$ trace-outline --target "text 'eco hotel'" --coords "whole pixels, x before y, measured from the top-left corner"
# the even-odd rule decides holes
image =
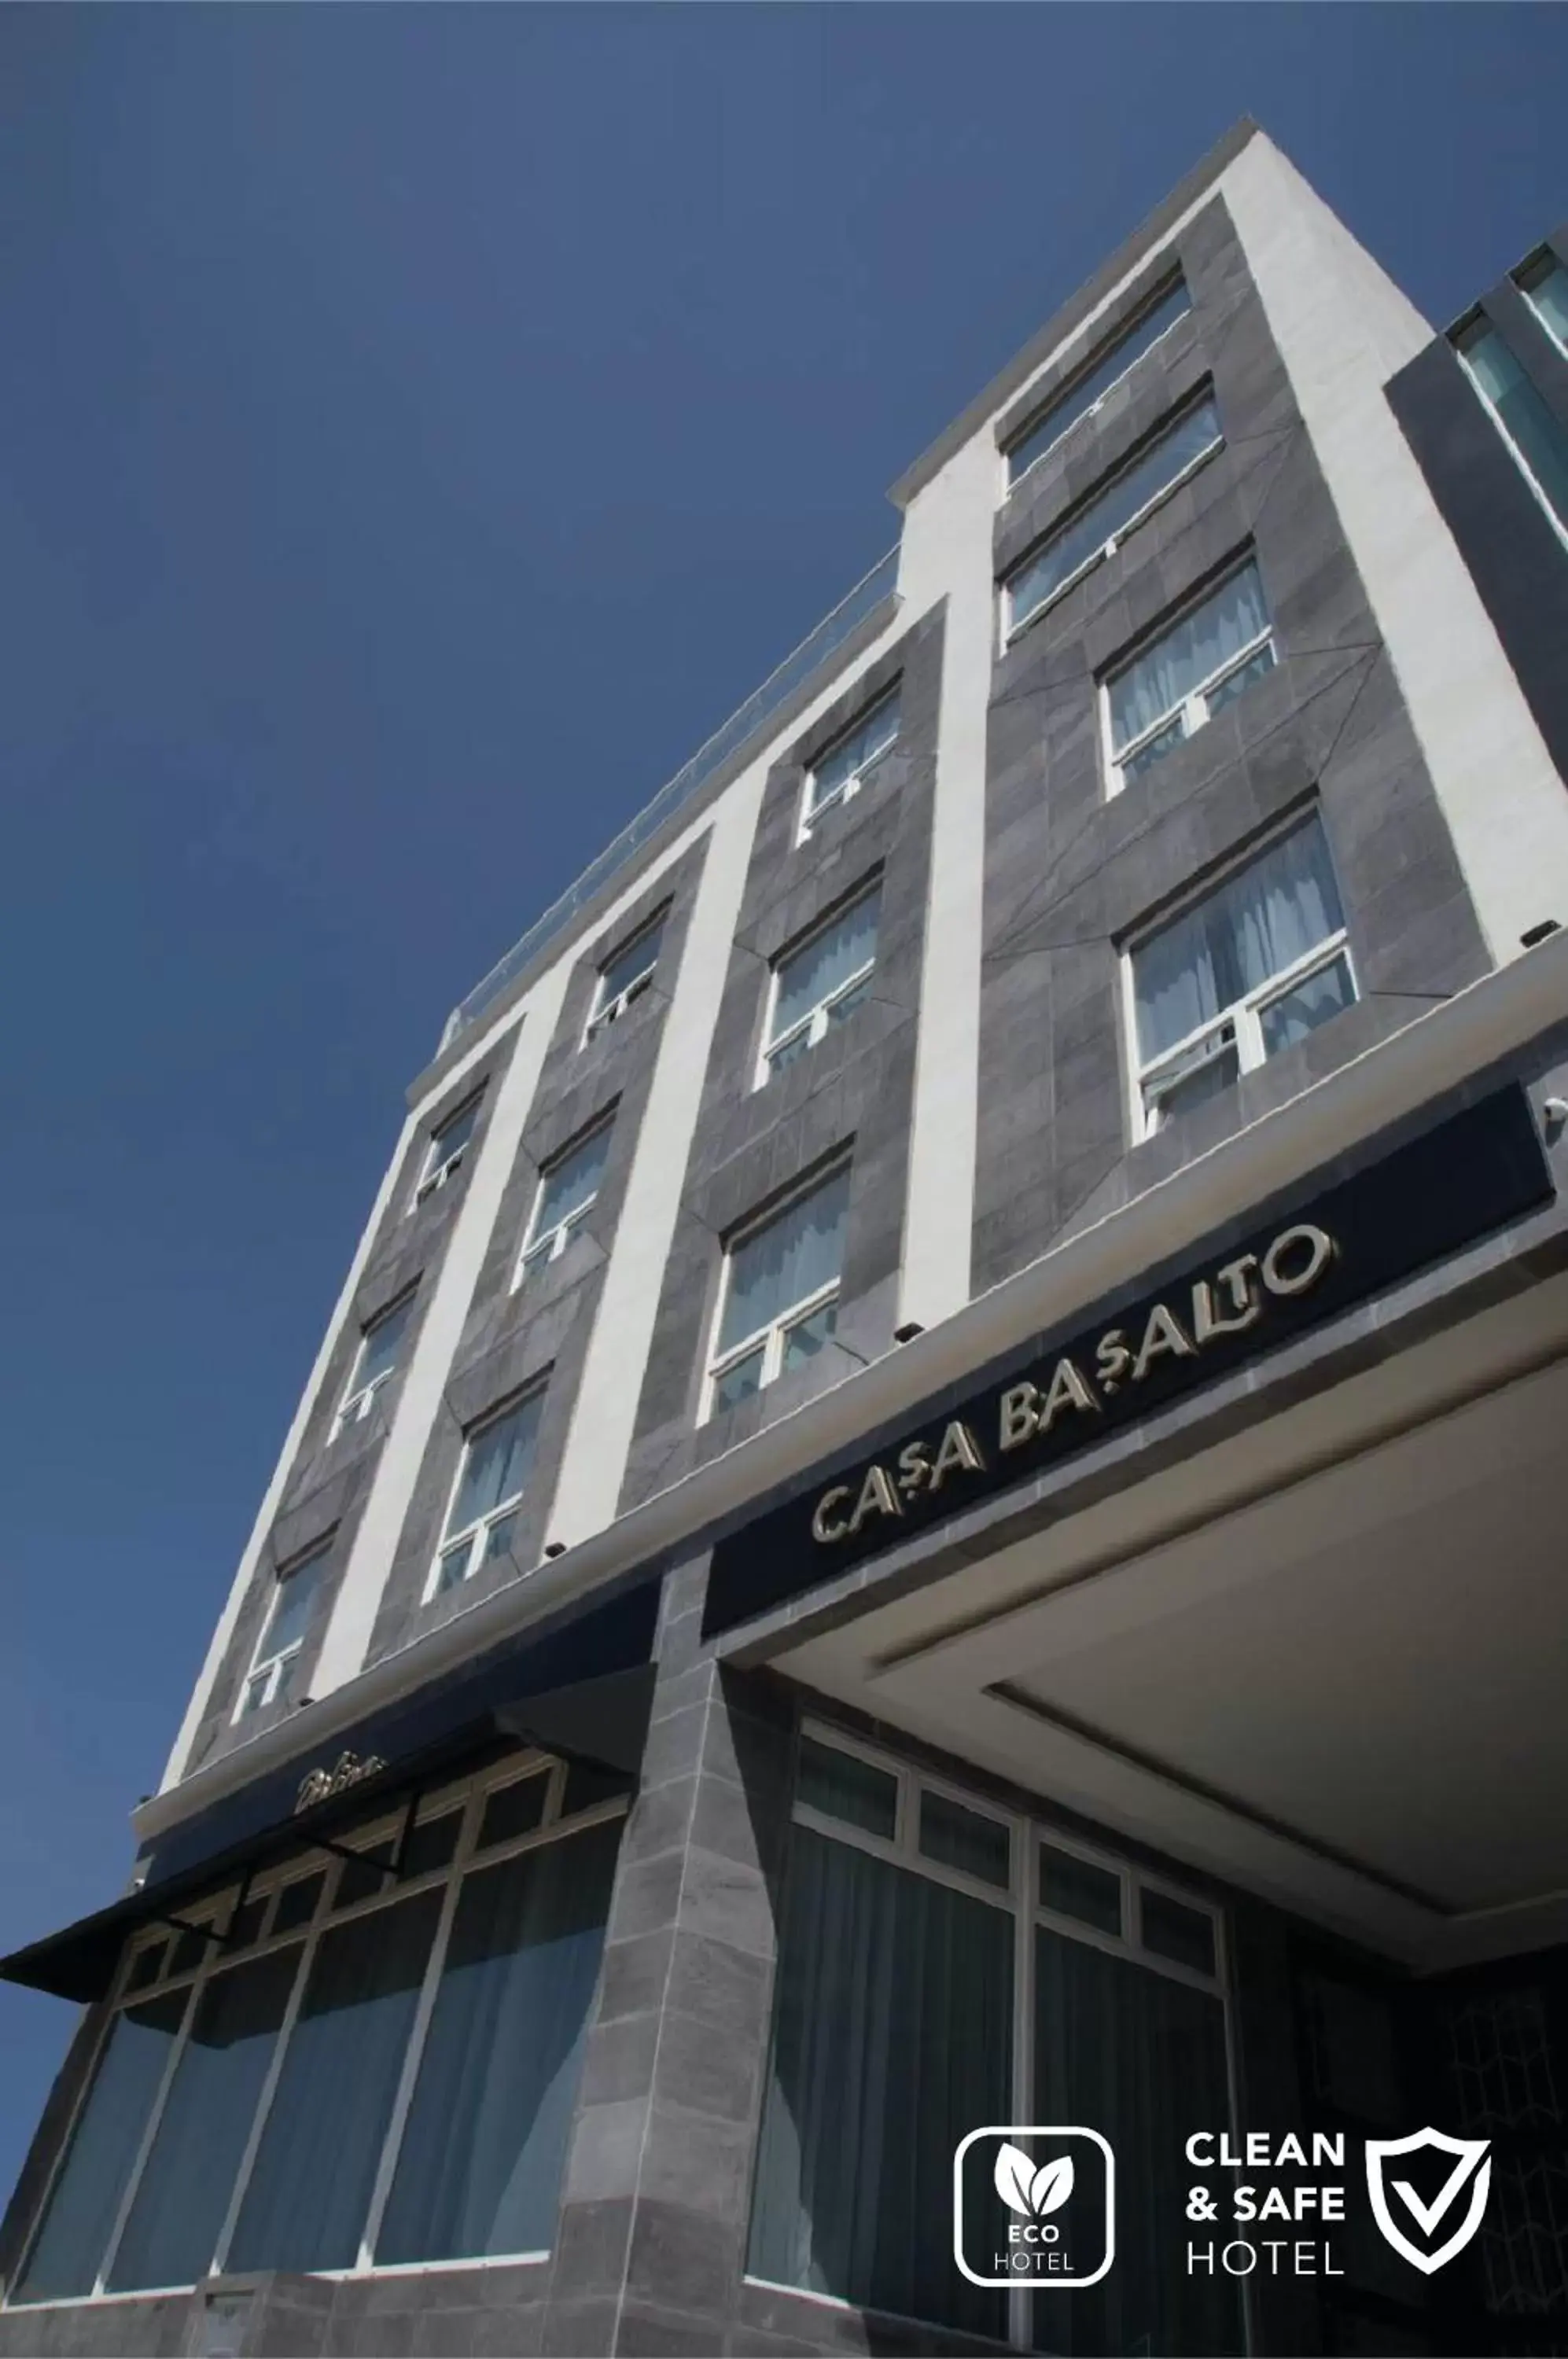
[[[460,1008],[411,1107],[157,1794],[138,1809],[133,1886],[3,1968],[86,2009],[4,2226],[0,2353],[1534,2352],[1568,2337],[1568,239],[1539,245],[1456,327],[1436,335],[1262,134],[1238,127],[898,484],[899,546]]]

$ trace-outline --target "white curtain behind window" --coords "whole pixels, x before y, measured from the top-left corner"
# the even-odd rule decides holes
[[[1109,695],[1114,748],[1119,750],[1181,703],[1192,690],[1267,627],[1268,616],[1257,565],[1249,563],[1175,625],[1109,685]]]
[[[1139,1050],[1144,1062],[1156,1057],[1313,948],[1342,926],[1341,908],[1323,828],[1316,818],[1275,844],[1192,910],[1147,940],[1133,955]]]
[[[718,1348],[721,1353],[840,1276],[850,1176],[846,1167],[786,1209],[778,1218],[735,1250]]]

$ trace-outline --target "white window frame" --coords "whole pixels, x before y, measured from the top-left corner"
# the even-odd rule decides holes
[[[1245,647],[1217,666],[1178,702],[1172,705],[1118,750],[1115,745],[1110,690],[1122,677],[1192,614],[1219,594],[1249,566],[1257,568],[1256,553],[1249,550],[1239,561],[1164,618],[1102,678],[1099,692],[1102,743],[1108,797],[1120,793],[1127,783],[1124,766],[1180,719],[1183,743],[1210,721],[1208,700],[1266,647],[1272,651],[1276,667],[1279,656],[1272,616]]]
[[[1551,247],[1543,247],[1512,274],[1514,284],[1530,309],[1532,316],[1558,351],[1568,355],[1568,341],[1552,324],[1536,302],[1532,288],[1526,282],[1530,274],[1554,267],[1568,276],[1568,263]]]
[[[903,684],[901,676],[869,699],[819,752],[806,772],[796,839],[797,846],[810,841],[816,824],[822,817],[852,800],[871,771],[894,749],[902,733],[901,692]],[[896,702],[900,708],[892,734],[862,761],[844,781],[820,800],[814,799],[815,782],[821,766],[850,737],[871,723],[883,709]]]
[[[231,1718],[234,1725],[276,1701],[287,1668],[298,1659],[304,1645],[304,1635],[271,1657],[262,1652],[278,1599],[287,1583],[315,1561],[329,1558],[336,1537],[334,1533],[310,1546],[278,1570],[251,1661],[242,1680]],[[264,1690],[254,1704],[246,1704],[252,1687],[265,1675]]]
[[[1509,453],[1541,511],[1564,547],[1568,549],[1568,524],[1560,516],[1529,462],[1457,340],[1479,321],[1506,343],[1495,321],[1479,308],[1469,314],[1451,333],[1450,340],[1455,357],[1502,442]]]
[[[1096,416],[1112,395],[1125,381],[1192,312],[1192,299],[1183,270],[1180,269],[1149,295],[1130,320],[1086,354],[1067,383],[1057,389],[1007,441],[998,452],[1003,465],[1004,498],[1010,496],[1044,461],[1054,453],[1067,437]],[[1073,415],[1015,476],[1010,470],[1011,454],[1047,421],[1052,410],[1071,398],[1074,385],[1090,374],[1102,355],[1109,357],[1119,344],[1134,336],[1145,319],[1181,284],[1187,296],[1187,307],[1110,380],[1086,409]]]
[[[719,1354],[717,1345],[729,1293],[735,1254],[800,1201],[851,1168],[852,1158],[846,1155],[814,1173],[735,1232],[725,1245],[721,1279],[712,1321],[700,1422],[706,1422],[714,1413],[718,1383],[737,1364],[761,1349],[764,1356],[757,1391],[763,1391],[779,1377],[789,1333],[829,1303],[837,1299],[842,1289],[842,1274],[786,1308],[781,1313]]]
[[[794,1799],[792,1822],[985,1903],[1011,1918],[1014,1924],[1011,2119],[1021,2124],[1035,2119],[1033,2017],[1036,1977],[1035,1930],[1040,1926],[1195,1989],[1219,2001],[1224,2038],[1228,2121],[1212,2125],[1234,2130],[1240,2117],[1232,1963],[1225,1905],[1061,1829],[1040,1810],[1010,1809],[812,1713],[800,1722],[800,1735],[879,1770],[897,1781],[895,1831],[891,1839]],[[1009,1881],[1007,1888],[931,1858],[920,1849],[920,1796],[927,1789],[1009,1830]],[[1041,1842],[1081,1858],[1116,1878],[1121,1888],[1121,1931],[1116,1936],[1041,1903],[1038,1853]],[[1215,1971],[1211,1976],[1142,1945],[1141,1895],[1150,1888],[1211,1921]],[[1020,2283],[1008,2293],[1008,2340],[1020,2352],[1035,2350],[1029,2287]],[[829,2307],[850,2308],[833,2297],[811,2296]],[[1250,2326],[1245,2287],[1241,2288],[1243,2324]],[[771,2284],[747,2271],[747,2282]]]
[[[552,1172],[593,1137],[611,1129],[615,1117],[615,1109],[583,1131],[540,1168],[529,1223],[514,1273],[511,1290],[516,1291],[534,1268],[546,1266],[562,1255],[572,1234],[591,1212],[597,1200],[598,1188],[547,1230],[538,1233],[536,1225]]]
[[[858,989],[876,970],[877,953],[874,948],[871,957],[779,1034],[774,1031],[783,969],[810,949],[814,941],[864,902],[882,891],[881,872],[833,909],[778,955],[770,967],[763,1034],[753,1089],[764,1089],[774,1076],[769,1060],[782,1048],[806,1034],[808,1046],[815,1046],[826,1036],[833,1009],[853,992]]]
[[[583,1031],[583,1047],[599,1034],[615,1022],[650,985],[663,951],[663,932],[670,912],[667,903],[637,927],[607,956],[597,973],[593,1005]],[[605,967],[632,951],[645,936],[656,935],[653,954],[646,966],[611,996],[605,997]]]
[[[417,1279],[364,1326],[346,1391],[335,1417],[332,1431],[334,1440],[354,1423],[368,1417],[376,1394],[399,1372],[396,1363],[362,1386],[357,1377],[364,1362],[370,1339],[376,1328],[411,1303],[418,1287]]]
[[[517,1512],[527,1495],[527,1484],[460,1529],[447,1529],[474,1445],[487,1430],[529,1401],[542,1397],[548,1386],[542,1381],[526,1386],[463,1431],[462,1449],[450,1489],[441,1527],[424,1589],[422,1603],[429,1603],[438,1596],[460,1590],[474,1574],[484,1560],[484,1544],[492,1527]],[[440,1588],[442,1561],[464,1539],[469,1546],[462,1574]]]
[[[1073,521],[1073,513],[1090,507],[1166,435],[1173,431],[1189,412],[1212,403],[1219,414],[1213,384],[1206,384],[1193,398],[1181,404],[1098,483],[1089,495],[1048,533],[1036,541],[1009,569],[1000,583],[1001,648],[1004,654],[1022,634],[1105,560],[1115,555],[1142,523],[1226,446],[1223,423],[1213,440],[1191,458],[1139,509],[1082,561],[1078,568],[1021,614],[1015,611],[1013,585],[1047,545]]]
[[[417,1206],[451,1179],[460,1169],[473,1144],[472,1133],[456,1147],[443,1157],[440,1151],[442,1135],[484,1097],[484,1083],[448,1112],[431,1130],[419,1180],[416,1184],[410,1208]]]
[[[1346,929],[1343,924],[1298,958],[1155,1057],[1144,1060],[1138,1033],[1135,971],[1136,954],[1150,939],[1190,912],[1303,825],[1323,824],[1315,810],[1305,822],[1299,813],[1205,879],[1203,885],[1127,940],[1121,955],[1124,1014],[1131,1084],[1134,1142],[1152,1136],[1160,1127],[1160,1082],[1172,1082],[1233,1046],[1237,1053],[1237,1079],[1269,1061],[1259,1020],[1269,1007],[1322,970],[1342,961],[1348,971],[1354,1002],[1362,996]],[[1148,1093],[1152,1083],[1156,1092],[1152,1103]]]
[[[447,1887],[409,2029],[356,2258],[351,2266],[317,2272],[331,2280],[500,2266],[547,2258],[547,2252],[495,2255],[453,2262],[376,2264],[374,2256],[447,1958],[463,1877],[473,1868],[484,1869],[626,1815],[631,1796],[614,1796],[566,1815],[569,1764],[531,1749],[419,1799],[415,1826],[461,1812],[456,1846],[447,1864],[405,1878],[388,1869],[379,1891],[338,1908],[335,1897],[346,1863],[334,1853],[316,1851],[289,1860],[180,1913],[187,1922],[225,1927],[244,1890],[247,1903],[265,1898],[267,1908],[258,1934],[241,1952],[245,1960],[293,1946],[299,1954],[289,1999],[257,2099],[208,2275],[223,2274],[321,1940],[336,1927],[430,1888]],[[186,1991],[186,2003],[89,2295],[5,2303],[6,2311],[72,2307],[191,2291],[189,2285],[136,2288],[133,2296],[105,2289],[203,1991],[212,1975],[231,1961],[222,1940],[208,1940],[200,1962],[173,1975],[164,1971],[137,1991],[128,1989],[132,1960],[155,1940],[171,1940],[168,1926],[134,1936],[125,1945],[95,2050],[28,2225],[12,2285],[22,2280],[96,2078],[97,2067],[118,2016],[168,1992]],[[478,1840],[486,1804],[494,1792],[534,1776],[547,1780],[539,1824],[482,1847]],[[287,1886],[320,1873],[325,1879],[311,1917],[281,1931],[274,1930],[278,1897]],[[399,1839],[406,1821],[399,1806],[340,1840],[359,1853]]]

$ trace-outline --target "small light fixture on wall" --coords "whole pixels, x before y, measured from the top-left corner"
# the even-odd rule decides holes
[[[1519,938],[1522,947],[1530,948],[1548,939],[1561,929],[1559,920],[1550,917],[1533,925],[1524,931]]]
[[[894,1332],[894,1341],[898,1343],[902,1344],[911,1342],[925,1332],[923,1324],[917,1321],[909,1321],[898,1326]]]
[[[567,1552],[567,1544],[558,1540],[552,1540],[546,1543],[543,1551],[544,1559],[552,1560]]]

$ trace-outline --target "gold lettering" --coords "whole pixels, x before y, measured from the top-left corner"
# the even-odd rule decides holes
[[[1103,1390],[1108,1395],[1114,1394],[1132,1364],[1132,1355],[1127,1345],[1124,1330],[1116,1329],[1108,1332],[1102,1337],[1096,1350],[1096,1372]]]
[[[908,1497],[916,1495],[931,1483],[931,1472],[929,1445],[918,1440],[904,1446],[899,1454],[898,1489]]]
[[[385,1769],[387,1765],[382,1756],[372,1755],[363,1759],[346,1749],[330,1770],[319,1767],[308,1773],[298,1788],[293,1810],[297,1813],[327,1799]]]
[[[850,1527],[844,1520],[831,1521],[830,1516],[836,1505],[853,1496],[850,1485],[839,1484],[832,1487],[822,1495],[814,1511],[811,1521],[812,1536],[821,1544],[830,1544],[845,1537]]]
[[[1271,1293],[1290,1298],[1305,1292],[1316,1282],[1335,1253],[1334,1242],[1327,1233],[1312,1223],[1300,1223],[1280,1233],[1264,1254],[1262,1264],[1263,1282]],[[1305,1264],[1291,1272],[1280,1266],[1284,1255],[1297,1253],[1304,1246],[1306,1250]]]
[[[872,1513],[895,1517],[901,1516],[902,1506],[888,1475],[879,1464],[873,1463],[867,1470],[847,1528],[851,1535],[857,1533],[866,1518]]]
[[[933,1494],[939,1490],[947,1473],[956,1467],[976,1472],[984,1469],[984,1462],[974,1438],[961,1420],[953,1420],[948,1425],[939,1447],[931,1473],[931,1488]]]
[[[1033,1437],[1038,1424],[1037,1409],[1040,1397],[1038,1386],[1024,1379],[1001,1394],[999,1447],[1004,1453],[1022,1445]]]
[[[1156,1360],[1164,1355],[1192,1356],[1194,1347],[1172,1312],[1163,1304],[1157,1302],[1149,1311],[1143,1336],[1132,1370],[1134,1381],[1140,1380]]]
[[[1058,1363],[1039,1419],[1039,1431],[1048,1433],[1058,1413],[1070,1406],[1078,1410],[1095,1410],[1099,1406],[1070,1357],[1062,1357]]]
[[[1251,1325],[1260,1314],[1261,1305],[1253,1293],[1249,1273],[1257,1267],[1257,1256],[1246,1255],[1219,1269],[1215,1283],[1224,1287],[1229,1295],[1231,1315],[1227,1316],[1223,1306],[1216,1310],[1212,1286],[1208,1280],[1197,1280],[1192,1290],[1194,1342],[1201,1347],[1214,1336],[1239,1332]]]

